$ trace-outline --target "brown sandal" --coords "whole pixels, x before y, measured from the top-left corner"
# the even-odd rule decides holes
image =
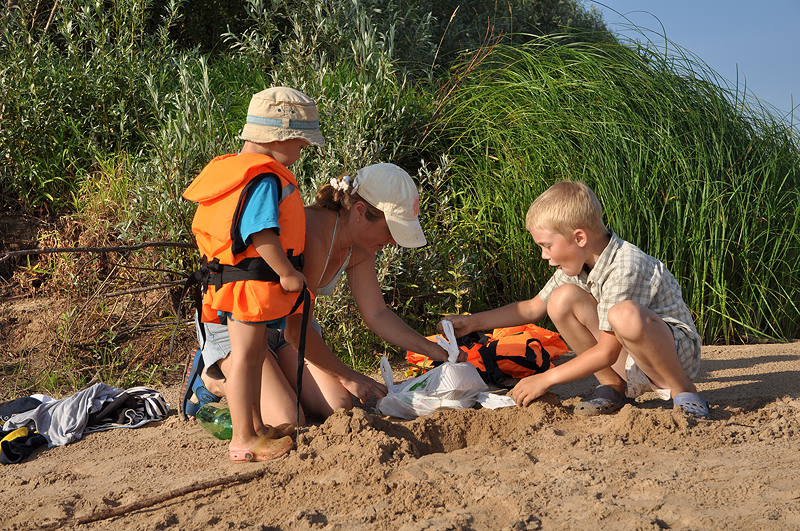
[[[229,457],[232,462],[240,463],[258,461],[267,461],[284,455],[290,451],[294,446],[292,439],[287,436],[273,439],[262,435],[251,449],[241,449],[229,448]]]
[[[294,438],[296,434],[296,428],[294,424],[289,423],[285,423],[274,427],[276,433],[274,437],[279,438],[287,436]]]
[[[264,430],[258,434],[269,439],[279,439],[286,436],[294,438],[296,433],[296,429],[294,425],[289,423],[286,423],[276,426],[265,425]]]

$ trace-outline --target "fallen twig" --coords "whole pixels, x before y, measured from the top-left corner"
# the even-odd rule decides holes
[[[270,468],[266,467],[259,470],[243,474],[237,474],[197,483],[170,491],[125,505],[113,508],[98,511],[92,514],[74,518],[67,517],[51,522],[40,524],[39,529],[56,529],[68,525],[82,525],[120,516],[145,508],[197,491],[230,484],[246,482],[260,477],[268,472]]]
[[[130,251],[150,247],[165,247],[194,248],[197,246],[193,243],[183,242],[174,242],[165,241],[161,242],[147,242],[131,246],[101,247],[83,247],[61,248],[36,249],[15,251],[9,252],[0,258],[0,263],[14,256],[20,256],[46,254],[72,252],[111,252]]]

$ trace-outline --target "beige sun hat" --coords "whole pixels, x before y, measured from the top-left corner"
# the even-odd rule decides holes
[[[359,170],[352,184],[353,192],[357,193],[366,201],[383,212],[393,239],[401,246],[415,248],[425,246],[427,242],[418,219],[419,209],[419,195],[415,184],[409,174],[396,165],[388,163],[382,163],[369,166]]]
[[[294,89],[283,87],[273,87],[253,95],[248,110],[247,120],[239,139],[259,143],[266,143],[301,138],[313,145],[323,147],[326,142],[319,129],[319,115],[315,101],[306,95]]]

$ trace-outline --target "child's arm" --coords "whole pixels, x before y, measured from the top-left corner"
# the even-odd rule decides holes
[[[564,364],[554,367],[540,374],[536,374],[522,379],[512,390],[512,396],[518,405],[526,406],[532,401],[548,392],[552,386],[577,380],[594,374],[602,369],[610,367],[616,361],[619,356],[622,346],[613,332],[601,331],[597,344],[577,356]]]
[[[504,327],[509,327],[538,322],[546,316],[547,304],[538,295],[529,300],[516,302],[496,309],[469,315],[452,315],[444,318],[452,322],[456,337],[462,337],[474,331],[481,331]]]
[[[281,245],[278,235],[273,229],[264,229],[251,235],[251,240],[258,253],[267,263],[280,277],[280,283],[282,288],[288,292],[301,292],[305,279],[304,275],[293,267]]]

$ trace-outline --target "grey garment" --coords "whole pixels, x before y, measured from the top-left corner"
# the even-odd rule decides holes
[[[113,399],[125,391],[102,383],[98,383],[66,398],[45,403],[32,410],[14,416],[6,422],[3,428],[7,431],[23,427],[32,428],[44,436],[48,443],[48,447],[62,446],[80,440],[86,427],[90,413],[100,411],[104,403]]]
[[[195,320],[198,342],[203,354],[203,360],[205,367],[209,367],[221,360],[227,357],[231,350],[227,326],[215,323],[202,323],[196,318]],[[205,343],[203,339],[200,326],[204,327],[205,335]]]
[[[203,359],[205,367],[210,367],[214,364],[227,357],[231,351],[229,334],[227,325],[212,323],[201,323],[195,317],[196,330],[199,344],[203,354]],[[285,339],[283,330],[271,329],[267,329],[268,337],[269,347],[274,354],[288,344]],[[321,328],[316,318],[312,318],[311,326],[315,329],[322,335]],[[199,326],[204,326],[205,336],[205,343]]]
[[[349,264],[350,259],[352,255],[352,247],[343,264],[331,280],[327,285],[318,287],[317,292],[317,296],[326,296],[331,295],[334,291],[336,286],[341,279],[345,271]]]

